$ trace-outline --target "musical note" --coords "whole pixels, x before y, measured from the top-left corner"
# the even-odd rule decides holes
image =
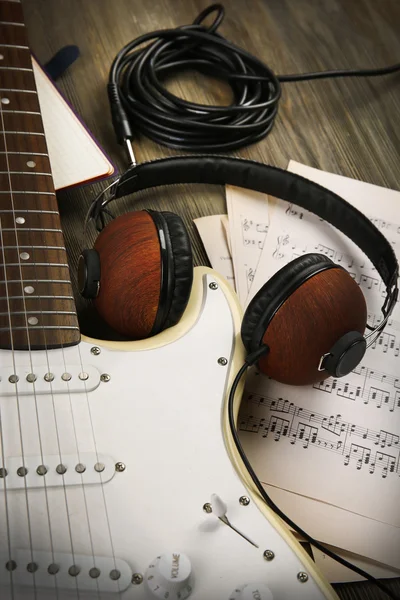
[[[400,474],[398,464],[400,460],[400,438],[399,434],[382,429],[378,431],[344,420],[341,414],[327,415],[306,409],[281,397],[277,398],[267,397],[254,393],[249,393],[245,395],[243,406],[248,404],[263,408],[267,416],[257,417],[252,413],[245,418],[239,420],[239,430],[260,435],[264,439],[272,438],[276,443],[285,441],[292,446],[299,446],[305,450],[312,448],[328,451],[343,457],[343,464],[347,466],[353,464],[357,470],[361,470],[368,465],[370,474],[375,473],[377,466],[381,469],[383,479],[394,473]],[[386,454],[380,450],[391,447],[397,454]],[[358,444],[350,440],[355,437],[363,440],[363,444]],[[378,389],[374,388],[375,392],[370,393],[379,393]],[[329,435],[320,435],[324,432]]]

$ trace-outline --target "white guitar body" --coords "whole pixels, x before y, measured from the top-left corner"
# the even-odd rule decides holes
[[[0,493],[0,600],[74,600],[84,598],[135,600],[167,599],[222,600],[245,598],[256,600],[318,600],[338,597],[317,572],[312,562],[286,528],[265,507],[247,483],[227,429],[226,401],[229,385],[244,357],[238,333],[240,314],[233,294],[211,269],[196,268],[195,281],[190,303],[182,323],[150,340],[122,344],[84,339],[78,346],[45,352],[22,352],[0,351],[1,464]],[[219,519],[206,505],[216,493],[227,506],[228,521],[254,543],[252,544]],[[20,381],[12,384],[14,374]]]

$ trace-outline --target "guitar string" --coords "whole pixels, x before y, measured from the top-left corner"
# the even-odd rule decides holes
[[[12,358],[14,374],[17,376],[18,372],[16,365],[16,361],[13,334],[12,326],[10,297],[8,291],[6,259],[5,260],[3,229],[1,232],[3,252],[3,259],[5,279],[5,284],[10,330],[10,343],[12,351]],[[11,203],[14,216],[14,206],[12,185],[9,164],[8,152],[2,103],[0,101],[0,113],[2,130],[4,142],[5,157],[6,159]],[[17,407],[18,421],[20,442],[22,463],[22,467],[25,473],[26,469],[21,421],[20,399],[18,381],[15,384]],[[28,490],[26,475],[23,478],[24,482],[25,498],[27,513],[27,522],[28,526],[31,561],[33,564],[33,546],[31,520]],[[33,577],[34,597],[37,600],[36,577],[35,572],[31,573]],[[31,354],[28,327],[27,328],[27,337],[30,356]],[[20,265],[20,282],[23,289],[22,270]],[[24,308],[25,318],[27,318],[25,303]],[[12,560],[11,555],[9,560]],[[28,325],[26,320],[26,326]],[[19,248],[18,255],[19,257]]]
[[[76,554],[71,520],[67,487],[65,483],[65,474],[62,472],[63,490],[64,499],[66,510],[67,524],[73,564],[76,566]],[[61,448],[60,434],[57,413],[53,391],[53,383],[51,382],[51,386],[52,406],[59,457],[60,457],[60,465],[64,465]],[[83,474],[80,474],[83,495],[85,507],[86,518],[88,525],[90,543],[94,566],[95,566],[95,559],[94,550],[88,512],[86,496],[83,480]],[[67,380],[68,396],[73,425],[75,444],[77,452],[78,462],[81,463],[80,455],[77,443],[75,422],[72,405],[72,401],[69,383]],[[62,357],[64,372],[67,373],[67,362],[65,356],[62,332],[59,328],[57,331]],[[47,344],[46,330],[43,328],[45,340],[45,347],[48,372],[52,373]],[[79,577],[75,576],[75,587],[78,599],[80,598],[79,581]],[[42,300],[41,295],[39,293],[39,304],[43,323]],[[100,598],[100,592],[98,579],[96,578],[97,597]],[[39,278],[37,272],[36,261],[34,261],[34,268],[37,282]],[[31,228],[29,228],[29,238],[32,243],[31,232]],[[42,236],[43,244],[45,246],[45,236]],[[57,350],[52,356],[56,356]]]
[[[3,413],[1,403],[1,397],[0,400],[0,447],[2,458],[1,462],[3,471],[4,498],[6,518],[7,540],[9,562],[12,558],[12,550],[10,525],[9,508],[7,494],[7,475],[5,459],[4,437],[3,432]],[[11,333],[11,317],[9,305],[7,286],[7,281],[4,257],[3,259],[3,265],[4,277],[8,310],[8,314],[9,328]],[[14,600],[14,584],[13,569],[9,571],[11,583],[11,600]],[[0,240],[1,248],[4,248],[1,215],[0,218]]]
[[[55,435],[56,435],[59,464],[64,465],[63,457],[61,447],[58,422],[53,386],[53,380],[49,380],[52,409],[52,416],[54,420]],[[71,549],[71,553],[74,564],[75,562],[74,556],[75,556],[73,544],[70,514],[65,481],[65,474],[61,473],[63,488],[63,493],[69,538]],[[46,364],[48,374],[52,373],[49,356],[46,330],[44,326],[44,317],[42,303],[42,295],[38,293],[39,313],[42,325],[42,332],[44,340]],[[38,284],[40,278],[38,275],[36,260],[33,260],[34,278]],[[58,577],[58,573],[55,573],[54,576],[57,598],[59,597]],[[32,243],[32,227],[25,228],[28,232],[29,241]],[[48,507],[48,513],[49,527],[51,527],[51,520],[49,506]],[[56,564],[55,557],[55,551],[52,554],[52,560],[53,564]],[[43,245],[45,245],[45,238],[42,234]],[[57,506],[58,513],[60,512]]]

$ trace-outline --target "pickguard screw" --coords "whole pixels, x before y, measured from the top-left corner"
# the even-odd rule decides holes
[[[100,379],[103,382],[109,382],[111,378],[111,376],[109,374],[105,373],[103,374],[101,374]]]
[[[139,573],[134,573],[132,577],[132,582],[133,584],[138,585],[142,583],[143,581],[143,575]]]
[[[302,583],[304,583],[308,581],[308,574],[304,572],[299,572],[297,575],[297,579]]]
[[[125,471],[126,467],[126,465],[125,464],[121,462],[117,462],[115,466],[115,470],[118,472],[122,472]]]
[[[97,356],[101,353],[101,349],[99,347],[95,346],[93,347],[92,347],[90,351],[93,355]]]
[[[246,496],[241,496],[239,499],[239,503],[243,506],[248,506],[250,503],[250,499]]]
[[[212,290],[217,290],[218,288],[218,284],[216,282],[212,282],[209,284],[209,288]]]
[[[273,551],[268,549],[264,551],[263,556],[266,561],[270,561],[274,559],[275,555]]]
[[[228,360],[224,357],[220,357],[218,360],[218,364],[222,366],[226,366],[228,362]]]
[[[212,505],[209,503],[205,503],[203,506],[203,511],[207,513],[208,514],[212,513]]]

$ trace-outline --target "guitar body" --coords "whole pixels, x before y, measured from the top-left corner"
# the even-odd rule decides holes
[[[211,269],[197,268],[191,300],[182,321],[175,327],[143,342],[117,343],[84,339],[80,344],[68,348],[34,352],[0,351],[2,464],[7,466],[7,475],[0,478],[0,596],[2,600],[98,598],[132,600],[159,598],[174,600],[190,596],[194,600],[244,598],[315,600],[337,597],[314,570],[313,564],[291,535],[262,504],[247,485],[227,430],[226,400],[229,384],[244,359],[239,339],[240,313],[235,297],[224,282]],[[204,508],[214,493],[226,503],[229,522],[259,547],[252,544]],[[164,582],[161,560],[171,561],[170,581]],[[255,584],[252,595],[240,596],[243,584]],[[260,583],[269,587],[271,597],[256,592]],[[264,557],[265,550],[272,550],[274,558],[268,562]],[[309,579],[302,584],[297,575],[306,571]],[[15,389],[11,375],[18,375],[18,398]],[[54,375],[53,381],[45,381],[46,372]],[[35,382],[26,381],[32,373],[37,377]],[[215,290],[208,285],[214,281],[219,285]]]

